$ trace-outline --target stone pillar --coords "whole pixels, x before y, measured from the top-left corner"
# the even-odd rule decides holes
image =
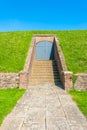
[[[22,71],[20,73],[20,79],[19,88],[28,88],[28,82],[29,78],[28,80],[29,75],[28,77],[29,73],[28,72]]]
[[[72,89],[73,88],[72,79],[72,72],[68,71],[64,71],[63,73],[64,79],[64,87],[66,91],[67,89],[67,91]]]

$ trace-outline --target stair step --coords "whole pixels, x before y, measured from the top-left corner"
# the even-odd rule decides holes
[[[33,66],[32,69],[34,68],[38,69],[39,67],[39,69],[41,68],[45,68],[54,69],[52,68],[57,69],[58,69],[57,66],[52,67],[54,66]]]
[[[56,75],[52,74],[48,74],[46,73],[42,74],[44,73],[38,73],[36,74],[34,73],[30,76],[33,77],[31,76],[37,77],[41,77],[39,76],[44,77],[60,77],[58,73]]]
[[[51,63],[47,62],[49,63],[45,63],[43,62],[41,63],[37,62],[39,63],[33,63],[33,65],[38,65],[36,66],[41,65],[58,65],[55,63]]]
[[[60,82],[48,81],[44,82],[29,82],[29,85],[35,84],[39,84],[48,83],[53,83],[60,84]]]
[[[32,74],[35,73],[36,74],[37,73],[41,73],[45,74],[45,73],[49,74],[53,74],[58,73],[58,74],[60,73],[56,70],[50,71],[52,70],[42,70],[44,71],[40,70],[39,71],[37,70],[32,70]]]
[[[33,66],[32,70],[49,70],[53,71],[54,70],[58,71],[58,69],[56,68],[47,68],[45,67],[41,68],[42,67],[35,68],[37,67],[34,68]]]
[[[32,70],[57,70],[57,68],[54,68],[52,67],[53,68],[49,67],[51,68],[47,67],[33,67]]]
[[[55,63],[46,63],[42,62],[44,63],[33,63],[33,65],[38,66],[42,65],[42,66],[46,65],[57,66],[57,64]]]
[[[43,82],[42,83],[36,82],[31,83],[33,82],[29,83],[29,87],[31,85],[33,85],[42,84],[40,85],[44,84],[44,83],[44,82]],[[58,85],[60,85],[60,82],[57,82],[53,83],[55,82],[51,82],[50,83]],[[48,83],[50,82],[48,82],[46,82],[45,83]]]
[[[43,79],[48,79],[46,80],[53,79],[60,79],[60,77],[55,77],[51,76],[53,77],[43,76],[31,76],[30,79],[40,79],[38,80]]]
[[[60,77],[59,74],[60,73],[49,73],[51,72],[47,73],[38,73],[40,72],[36,73],[38,72],[34,72],[30,75],[33,76],[48,76],[48,77],[52,76],[56,76]]]
[[[54,73],[48,73],[42,74],[44,73],[32,73],[32,76],[48,76],[49,77],[53,76],[56,77],[54,76],[60,77],[58,73],[52,74]]]
[[[56,83],[54,82],[58,83],[56,82],[60,83],[58,82],[62,83],[58,80],[39,80],[41,81],[37,80],[32,80],[28,82],[31,83],[44,83],[49,82],[53,82]]]
[[[47,62],[46,63],[44,62],[37,62],[32,65],[38,65],[36,66],[41,65],[58,65],[55,63],[49,62],[51,63]]]
[[[43,63],[47,62],[45,63],[49,62],[47,63],[57,62],[54,60],[35,60],[34,63],[37,62],[35,63],[45,62]]]
[[[47,83],[58,84],[59,86],[60,82],[58,83],[54,82],[56,83],[52,82],[40,82],[42,83],[38,82],[34,82],[32,83],[33,82],[29,83],[29,86],[34,85],[42,84],[41,85],[45,83]]]
[[[43,80],[41,81],[46,80],[60,80],[60,78],[55,78],[43,77],[33,77],[31,78],[30,76],[30,80],[40,80],[38,81]]]
[[[45,60],[37,60],[39,61],[34,61],[33,67],[32,68],[31,77],[29,79],[29,84],[35,83],[33,84],[40,83],[45,83],[49,82],[56,83],[54,82],[59,83],[60,83],[59,71],[58,70],[56,62],[51,60],[49,61],[50,60],[43,61]]]

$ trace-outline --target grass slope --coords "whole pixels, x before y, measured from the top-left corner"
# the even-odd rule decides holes
[[[23,65],[24,65],[28,50],[30,41],[31,41],[31,35],[30,33],[22,32],[10,32],[6,33],[0,33],[0,71],[3,72],[17,72],[23,69]]]
[[[77,104],[79,108],[86,117],[87,117],[87,91],[84,92],[80,91],[73,90],[69,91],[69,93],[72,97],[73,99]]]
[[[27,54],[29,45],[30,42],[33,34],[56,34],[56,35],[59,39],[61,48],[62,48],[65,58],[67,66],[68,66],[68,70],[73,71],[75,73],[87,72],[87,30],[82,30],[84,31],[30,31],[16,32],[0,33],[0,72],[17,72],[23,69],[23,68]]]
[[[25,90],[20,89],[16,88],[12,89],[0,89],[0,126],[4,118],[7,114],[11,112],[12,109],[16,104],[19,98],[24,94]]]
[[[68,68],[68,70],[73,71],[75,73],[87,72],[87,31],[66,31],[60,34],[59,32],[59,37],[61,45],[65,58]]]

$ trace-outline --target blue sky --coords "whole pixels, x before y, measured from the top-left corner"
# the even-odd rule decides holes
[[[61,30],[80,29],[87,29],[87,0],[1,0],[0,3],[0,31],[7,31],[24,30]]]

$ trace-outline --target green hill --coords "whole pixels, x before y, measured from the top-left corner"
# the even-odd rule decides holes
[[[87,30],[82,30],[77,31],[31,31],[13,32],[1,32],[0,35],[0,72],[18,72],[23,69],[23,68],[27,54],[28,50],[31,40],[33,34],[56,34],[59,39],[61,47],[65,57],[66,63],[68,67],[68,70],[75,72],[73,73],[87,72]]]

